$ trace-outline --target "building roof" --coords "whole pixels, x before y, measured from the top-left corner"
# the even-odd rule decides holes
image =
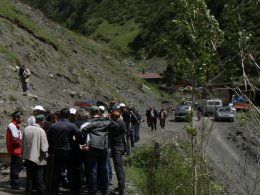
[[[162,78],[160,74],[156,73],[146,73],[142,74],[144,73],[139,73],[138,76],[143,79],[161,79]]]

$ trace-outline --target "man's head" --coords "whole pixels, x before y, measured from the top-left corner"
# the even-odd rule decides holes
[[[42,106],[38,105],[33,108],[33,113],[35,116],[41,114],[45,113],[46,111]]]
[[[115,110],[111,112],[110,116],[111,120],[114,120],[115,121],[119,119],[121,114],[120,111]]]
[[[70,111],[70,115],[69,119],[71,122],[75,121],[76,117],[76,111],[78,111],[74,108],[71,108]]]
[[[79,109],[78,111],[77,109],[76,116],[77,120],[84,120],[86,117],[86,111],[83,109]]]
[[[18,124],[22,124],[21,123],[23,119],[23,115],[21,111],[16,111],[12,114],[12,118],[14,122],[15,120]]]
[[[42,127],[44,124],[46,120],[44,115],[42,114],[35,116],[36,122],[38,124]]]
[[[92,106],[89,108],[90,112],[90,117],[98,117],[100,114],[99,107],[95,106]]]
[[[68,108],[64,108],[60,110],[59,117],[61,119],[68,119],[70,115],[70,110]]]

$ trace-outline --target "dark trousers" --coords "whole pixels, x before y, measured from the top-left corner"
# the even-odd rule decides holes
[[[46,194],[46,189],[44,183],[44,170],[45,166],[41,166],[29,160],[27,160],[25,161],[26,167],[26,183],[25,190],[28,195],[33,193],[33,187],[36,187],[37,195],[42,195]],[[34,186],[33,185],[34,183]]]
[[[118,186],[119,194],[122,195],[124,193],[125,185],[125,174],[123,166],[123,159],[122,157],[124,153],[124,150],[113,148],[111,149],[113,161],[114,163],[114,167],[116,174],[118,182]]]
[[[11,155],[10,172],[10,182],[12,183],[10,183],[12,187],[19,187],[20,185],[20,183],[19,174],[22,169],[22,161],[21,157],[19,157]]]
[[[59,150],[61,151],[55,151],[53,157],[53,164],[49,166],[53,166],[52,169],[53,170],[52,177],[53,177],[52,180],[53,182],[50,187],[50,192],[54,192],[55,193],[59,191],[60,181],[61,183],[61,178],[62,168],[66,167],[67,168],[68,178],[70,181],[71,173],[71,163],[73,159],[71,159],[71,151],[65,151]]]
[[[136,123],[138,124],[134,124],[133,126],[135,134],[134,135],[134,141],[137,142],[140,140],[140,123]]]
[[[27,83],[25,81],[25,77],[21,76],[20,78],[22,86],[23,92],[26,92],[27,88]]]
[[[161,128],[163,128],[164,130],[165,124],[165,119],[160,119],[160,124]]]
[[[150,122],[151,131],[155,130],[156,132],[157,128],[157,118],[152,118],[151,117]]]
[[[130,130],[130,137],[131,147],[134,147],[135,139],[135,129],[132,127]]]
[[[102,149],[90,148],[88,152],[87,164],[88,168],[88,192],[90,195],[94,195],[97,193],[98,187],[98,183],[97,174],[98,170],[96,169],[99,169],[100,173],[100,183],[99,190],[100,188],[102,194],[107,194],[108,190],[108,150],[106,149]]]
[[[127,155],[130,155],[131,153],[130,136],[130,126],[131,126],[129,122],[127,123],[126,124],[126,131],[127,129],[126,136],[126,151]]]

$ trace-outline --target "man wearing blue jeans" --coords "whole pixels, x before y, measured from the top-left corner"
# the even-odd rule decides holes
[[[87,122],[81,125],[81,130],[82,138],[86,142],[79,146],[83,150],[87,150],[87,163],[88,185],[88,195],[96,195],[99,188],[102,194],[103,195],[107,195],[108,193],[109,178],[108,160],[108,142],[107,138],[108,132],[108,128],[111,122],[108,118],[104,117],[100,117],[99,108],[96,106],[91,107],[90,118]],[[98,180],[100,183],[98,188]],[[98,174],[98,170],[99,172],[101,174]]]
[[[97,182],[97,167],[98,167],[101,174],[100,175],[100,185],[99,187],[102,194],[102,195],[106,195],[108,191],[108,165],[107,161],[108,157],[108,152],[107,148],[103,149],[101,149],[90,147],[88,153],[88,158],[87,162],[89,175],[88,180],[88,191],[90,195],[95,195],[98,189]]]

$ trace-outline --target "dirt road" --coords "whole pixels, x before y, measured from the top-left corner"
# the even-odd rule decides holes
[[[234,122],[214,122],[213,118],[205,117],[203,120],[207,121],[207,127],[209,127],[213,124],[212,132],[210,133],[209,140],[207,147],[207,159],[210,166],[214,169],[214,173],[217,178],[217,181],[221,183],[226,189],[228,194],[239,195],[255,195],[260,193],[260,171],[259,158],[257,161],[255,154],[251,153],[249,148],[244,147],[245,140],[249,140],[244,134],[240,132],[240,128],[238,123],[238,119]],[[175,142],[180,139],[187,139],[187,134],[184,126],[189,124],[184,122],[175,122],[172,115],[170,115],[166,123],[166,128],[162,131],[159,127],[157,132],[151,132],[147,127],[145,123],[142,124],[141,139],[140,144],[148,144],[151,140],[170,139]],[[199,128],[202,121],[197,121],[197,118],[194,118],[194,125]]]

